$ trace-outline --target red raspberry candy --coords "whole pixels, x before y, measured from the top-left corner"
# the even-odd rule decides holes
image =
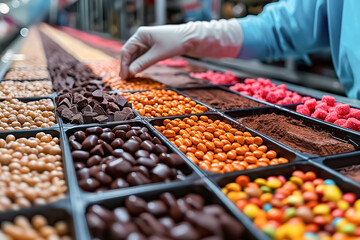
[[[321,109],[327,112],[329,107],[328,106],[327,104],[322,102],[322,103],[317,104],[315,107],[315,109]]]
[[[345,124],[342,126],[356,131],[360,130],[360,121],[354,118],[349,118],[345,123]]]
[[[303,105],[298,105],[296,109],[296,113],[297,112],[304,115],[309,116],[310,116],[311,112],[310,114],[310,111],[307,106]]]
[[[360,110],[353,108],[351,108],[350,111],[350,116],[359,120],[360,120]]]
[[[335,103],[335,98],[331,96],[327,95],[324,95],[322,98],[322,102],[326,103],[328,105],[333,106]]]
[[[337,120],[339,119],[338,116],[339,115],[335,112],[331,112],[333,113],[330,113],[326,116],[325,121],[333,123]]]
[[[348,120],[343,119],[339,119],[337,120],[333,123],[339,126],[343,126],[346,122]]]
[[[340,105],[336,105],[335,108],[336,112],[341,115],[345,115],[349,113],[350,111],[350,106],[347,104],[338,104]]]
[[[311,112],[313,112],[315,109],[316,103],[316,99],[311,99],[306,101],[305,101],[304,105],[308,107]]]
[[[326,117],[328,113],[325,111],[321,109],[316,109],[315,112],[310,116],[318,119],[320,119],[324,120]]]

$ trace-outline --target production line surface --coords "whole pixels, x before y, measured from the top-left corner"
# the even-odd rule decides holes
[[[216,109],[225,110],[245,109],[269,106],[236,94],[216,89],[191,89],[183,92],[193,98],[188,98],[171,90],[156,90],[167,86],[149,78],[139,77],[126,86],[115,84],[120,78],[113,75],[117,65],[104,63],[109,59],[106,55],[88,51],[83,43],[75,42],[79,48],[75,58],[68,53],[74,51],[74,47],[66,47],[66,51],[59,46],[72,45],[71,39],[51,29],[52,41],[48,36],[42,35],[53,87],[57,93],[56,108],[63,122],[75,125],[128,120],[135,117],[132,107],[142,116],[151,118],[168,117],[159,124],[153,124],[168,140],[204,171],[219,173],[285,164],[290,161],[263,143],[263,139],[221,120],[213,120],[202,114],[210,110],[200,102]],[[343,194],[334,182],[306,173],[293,172],[288,185],[282,176],[276,176],[251,182],[237,180],[235,185],[226,185],[223,190],[232,202],[272,238],[297,237],[303,236],[324,239],[331,236],[358,236],[356,217],[359,210],[355,195]],[[191,173],[189,163],[163,143],[150,129],[150,123],[143,126],[138,122],[96,127],[83,127],[65,137],[70,145],[72,166],[74,166],[79,187],[86,192],[98,192],[176,180],[186,180]],[[155,235],[162,235],[176,239],[198,239],[208,237],[219,239],[243,239],[244,229],[218,205],[204,204],[204,196],[189,193],[177,198],[170,193],[164,193],[157,199],[148,200],[129,195],[124,203],[114,208],[94,204],[85,211],[91,235],[102,239],[134,237],[145,239]],[[46,202],[51,202],[63,197],[67,190],[61,164],[61,149],[57,138],[45,133],[31,138],[18,138],[8,134],[0,143],[0,150],[5,153],[2,158],[3,171],[13,179],[11,173],[20,173],[20,182],[26,182],[29,173],[40,174],[43,181],[34,187],[48,187],[47,179],[54,166],[58,174],[53,181],[58,181],[60,192],[54,191],[52,197],[35,197],[28,193],[7,196],[5,208],[18,208]],[[354,151],[353,145],[336,140],[327,132],[321,132],[304,125],[299,121],[274,114],[249,117],[239,120],[252,128],[297,150],[322,155],[329,155]],[[7,100],[1,103],[4,109],[1,126],[6,130],[14,130],[22,128],[49,127],[55,124],[55,117],[42,107],[39,112],[32,106],[18,109],[19,100]],[[177,60],[167,60],[149,69],[147,74],[164,83],[172,83],[177,79],[188,79],[190,84],[197,81],[182,73],[184,69],[196,71],[196,68]],[[276,99],[268,91],[256,92],[254,79],[246,82],[252,85],[246,90],[252,97],[277,104],[304,102],[312,100],[260,79],[284,98]],[[56,227],[46,234],[60,235],[64,240],[69,232],[62,223]],[[34,164],[30,148],[41,149],[38,145],[44,148],[37,157],[46,165]],[[151,90],[143,92],[117,94],[107,92],[112,89],[120,90]],[[280,192],[287,197],[287,202],[282,201],[283,209],[274,201],[285,196],[278,197]],[[318,194],[318,201],[309,203],[308,192]],[[83,62],[97,57],[104,60],[101,64],[94,62],[87,65]],[[20,163],[11,159],[28,155],[29,164],[24,160]],[[339,114],[346,115],[346,105],[335,108]],[[2,232],[19,239],[7,228],[2,225]],[[207,72],[202,76],[210,78],[221,74]],[[281,128],[268,124],[269,119],[279,124]],[[328,107],[335,106],[329,98],[325,98]],[[321,199],[319,189],[323,190],[327,199]],[[34,232],[42,227],[32,222]],[[286,221],[282,221],[276,216],[287,215]],[[45,92],[28,91],[35,95],[46,94]],[[335,217],[344,219],[340,222],[331,222]],[[199,114],[198,116],[180,117],[186,114]],[[332,206],[330,201],[338,201],[337,207]],[[15,220],[15,224],[22,225],[23,220]],[[141,124],[151,120],[142,117]],[[344,127],[351,127],[348,118]],[[309,209],[304,209],[297,204],[304,204]],[[344,168],[341,173],[350,177]],[[195,219],[203,219],[201,226]],[[357,114],[349,108],[348,114]],[[21,193],[25,184],[19,184]],[[271,192],[274,203],[268,199]],[[177,216],[172,209],[179,209]],[[151,229],[144,227],[149,222]],[[237,90],[248,87],[241,85]],[[50,158],[43,159],[44,154]],[[11,186],[19,187],[10,182]],[[123,96],[129,98],[129,102]]]

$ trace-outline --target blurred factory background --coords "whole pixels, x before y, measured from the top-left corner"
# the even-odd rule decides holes
[[[255,15],[261,13],[265,5],[276,0],[1,0],[0,5],[0,53],[4,52],[8,45],[20,34],[26,34],[26,27],[37,22],[44,21],[54,24],[78,29],[110,39],[125,40],[134,33],[139,26],[146,25],[176,24],[191,21],[202,20],[207,21],[213,19],[241,17],[251,14]],[[248,61],[233,59],[216,60],[212,59],[204,59],[204,61],[215,63],[261,76],[278,79],[313,88],[344,95],[344,93],[333,68],[330,53],[326,51],[322,53],[311,55],[309,61],[305,62],[301,60],[271,61]]]

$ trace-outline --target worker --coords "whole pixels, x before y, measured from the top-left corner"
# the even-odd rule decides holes
[[[263,12],[257,16],[249,16],[240,19],[222,20],[206,22],[191,22],[179,25],[169,25],[150,27],[140,27],[136,33],[127,41],[123,48],[121,56],[121,66],[120,77],[126,78],[143,70],[161,60],[183,54],[194,57],[235,58],[245,59],[276,60],[289,57],[307,59],[307,54],[330,48],[334,67],[348,97],[360,99],[360,0],[283,0],[276,3],[266,5]]]

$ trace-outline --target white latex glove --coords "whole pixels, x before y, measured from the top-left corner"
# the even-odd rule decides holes
[[[125,44],[121,53],[121,67],[120,76],[125,79],[139,72],[161,60],[184,54],[194,57],[209,57],[220,58],[225,57],[234,58],[239,54],[243,41],[242,28],[235,18],[230,20],[223,20],[207,22],[191,22],[179,25],[167,25],[152,27],[140,27],[137,31]]]

